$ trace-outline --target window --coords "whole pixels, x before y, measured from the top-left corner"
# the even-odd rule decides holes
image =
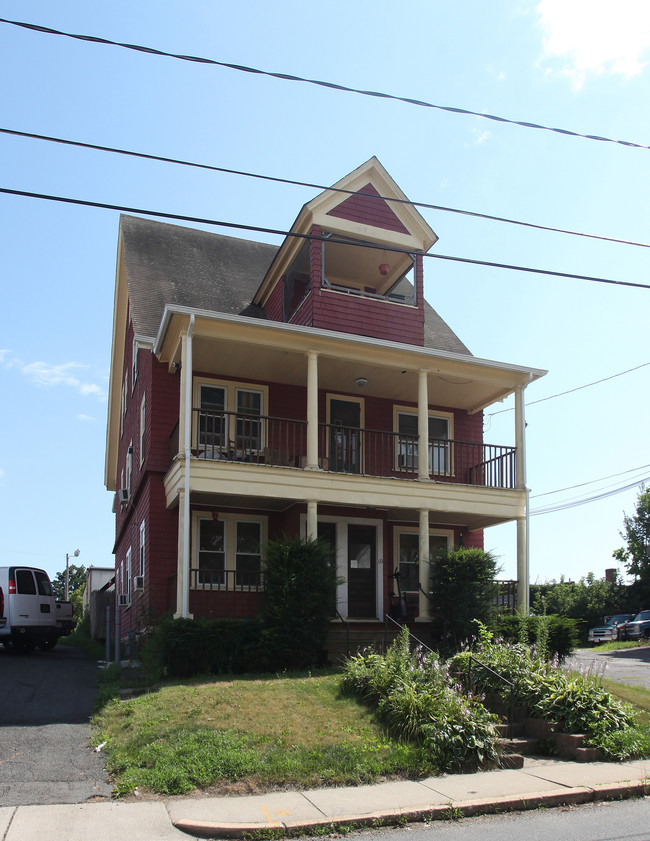
[[[262,393],[258,391],[236,389],[236,449],[248,452],[259,452],[262,448],[262,422],[260,418],[262,411]]]
[[[256,586],[260,583],[261,563],[261,545],[262,523],[253,521],[238,521],[236,525],[236,552],[235,557],[236,585],[241,586]]]
[[[146,394],[142,399],[140,409],[140,466],[142,466],[145,457],[146,421]]]
[[[415,529],[397,530],[397,552],[398,562],[396,572],[399,572],[399,587],[411,609],[417,611],[419,596],[420,579],[419,568],[419,532]],[[438,551],[447,549],[453,539],[453,532],[445,532],[429,533],[429,557],[434,556]]]
[[[135,387],[138,376],[139,370],[139,361],[138,356],[139,348],[136,339],[134,339],[132,349],[132,389],[135,390]]]
[[[450,417],[434,415],[428,415],[428,469],[430,474],[448,474],[452,473],[451,464],[451,444],[449,440]],[[397,469],[415,471],[418,467],[418,418],[417,413],[397,411]]]
[[[124,590],[124,594],[126,597],[127,604],[130,604],[131,598],[131,558],[132,552],[130,546],[126,552],[125,561],[125,571]]]
[[[221,520],[206,519],[202,518],[199,523],[198,571],[196,585],[225,585],[225,523]]]
[[[133,445],[131,441],[127,450],[126,463],[126,484],[125,486],[128,492],[129,499],[131,497],[132,487],[133,454]]]
[[[191,575],[191,587],[209,589],[257,589],[262,583],[262,547],[266,541],[267,518],[216,512],[214,514],[198,513],[194,515],[193,539],[194,551],[193,569]]]
[[[268,391],[267,387],[248,388],[242,384],[220,381],[204,382],[196,383],[195,399],[199,409],[195,432],[200,453],[204,458],[225,458],[241,460],[248,460],[250,455],[262,452],[265,446],[264,433],[264,411],[268,398]]]
[[[34,573],[36,579],[39,595],[51,597],[53,594],[52,586],[47,574],[36,570]]]
[[[144,576],[145,572],[145,521],[142,521],[140,525],[139,559],[138,570],[138,576]]]
[[[226,430],[226,389],[222,387],[200,384],[199,389],[199,446],[207,449],[209,455],[214,455],[213,450],[225,450],[228,445]]]
[[[16,590],[18,594],[27,594],[29,595],[36,594],[36,587],[33,575],[31,570],[23,569],[18,569],[16,572]]]

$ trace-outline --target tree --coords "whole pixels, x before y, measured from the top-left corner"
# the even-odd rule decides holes
[[[477,627],[473,620],[478,620],[484,624],[490,624],[495,611],[495,600],[498,588],[495,578],[499,571],[496,559],[491,553],[475,548],[459,548],[451,551],[442,551],[430,558],[431,580],[431,596],[434,634],[440,638],[443,644],[456,647],[476,633]]]
[[[86,566],[69,564],[69,593],[71,594],[75,591],[85,586],[86,578]],[[52,585],[55,596],[57,600],[64,600],[65,596],[65,570],[57,573],[52,581]]]
[[[631,516],[624,515],[624,529],[619,533],[626,542],[626,546],[614,551],[613,557],[623,565],[631,576],[647,585],[650,585],[650,490],[642,486],[637,497],[635,515]]]

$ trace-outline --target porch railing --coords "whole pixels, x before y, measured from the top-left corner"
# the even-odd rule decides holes
[[[192,454],[198,458],[304,468],[307,454],[307,421],[231,412],[213,412],[201,409],[193,409]],[[349,427],[338,424],[319,424],[319,465],[323,470],[372,476],[414,479],[418,476],[418,437],[396,432]],[[428,474],[435,480],[483,487],[516,488],[515,447],[430,438],[428,448]]]
[[[200,568],[190,568],[190,612],[197,616],[218,618],[222,617],[249,618],[259,615],[264,595],[264,583],[262,573],[258,572],[231,570],[220,570]]]

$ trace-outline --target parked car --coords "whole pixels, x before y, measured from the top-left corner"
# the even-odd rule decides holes
[[[627,622],[621,629],[622,638],[629,640],[650,639],[650,610],[645,609],[639,612],[632,621]]]
[[[54,647],[59,637],[70,632],[74,626],[71,605],[67,602],[57,602],[47,573],[42,569],[20,566],[0,567],[0,642],[21,651],[31,651],[37,646],[45,651]]]
[[[634,614],[618,614],[611,617],[607,618],[604,624],[590,629],[588,635],[588,643],[595,644],[622,639],[621,632],[621,628],[627,623],[634,618]]]

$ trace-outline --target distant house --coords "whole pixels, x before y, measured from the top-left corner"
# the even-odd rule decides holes
[[[82,598],[83,615],[89,614],[92,639],[105,639],[105,609],[108,604],[113,608],[114,598],[114,589],[112,585],[115,575],[115,567],[99,567],[90,565],[86,570],[86,581]]]
[[[264,546],[282,533],[323,538],[333,547],[341,580],[336,597],[339,617],[370,625],[381,620],[390,606],[397,572],[413,619],[429,617],[427,556],[439,547],[483,546],[483,528],[516,520],[520,579],[526,576],[523,391],[545,371],[475,357],[423,297],[424,257],[438,238],[375,157],[304,206],[280,247],[130,216],[120,218],[105,476],[106,487],[115,493],[116,592],[125,635],[168,610],[178,616],[247,616],[256,613],[264,596]],[[515,394],[514,444],[490,444],[483,439],[482,409]]]

